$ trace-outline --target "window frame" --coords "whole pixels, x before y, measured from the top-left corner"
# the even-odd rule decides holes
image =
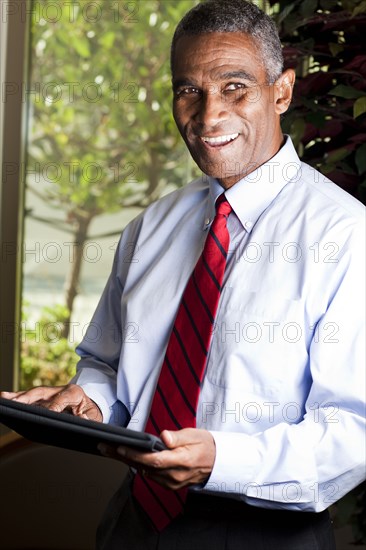
[[[27,139],[28,115],[27,89],[29,80],[30,20],[33,1],[29,9],[29,0],[6,0],[2,6],[1,15],[2,36],[1,73],[1,127],[0,131],[1,143],[0,151],[1,169],[0,200],[0,229],[1,251],[0,274],[0,321],[1,335],[0,358],[0,390],[16,390],[18,385],[21,315],[22,240],[23,236],[24,204],[25,147]]]

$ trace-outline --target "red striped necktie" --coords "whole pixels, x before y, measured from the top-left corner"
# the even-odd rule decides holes
[[[223,193],[216,202],[216,214],[206,239],[203,251],[186,286],[169,340],[165,357],[158,381],[146,427],[148,433],[159,435],[163,429],[174,430],[196,426],[196,413],[200,390],[205,368],[221,291],[230,239],[226,221],[232,209]],[[183,509],[187,492],[186,488],[176,491],[168,490],[151,480],[138,474],[134,477],[133,494],[158,531],[164,529]]]

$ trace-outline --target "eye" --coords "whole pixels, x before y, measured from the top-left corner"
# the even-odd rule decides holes
[[[199,89],[192,86],[185,86],[187,87],[178,88],[175,92],[175,97],[179,98],[183,97],[199,95],[200,94],[200,90]]]
[[[240,90],[241,92],[245,92],[247,90],[247,86],[246,85],[242,83],[237,83],[233,82],[226,85],[225,84],[224,92],[234,92]]]

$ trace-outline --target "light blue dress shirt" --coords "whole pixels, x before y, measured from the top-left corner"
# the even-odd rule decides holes
[[[288,137],[276,156],[228,190],[225,194],[233,209],[228,224],[231,239],[223,293],[221,297],[197,413],[197,427],[210,430],[216,442],[216,459],[210,478],[202,490],[242,499],[251,504],[264,507],[314,511],[323,510],[363,480],[365,473],[365,421],[364,315],[364,209],[360,203],[299,159]],[[121,238],[110,277],[85,338],[77,350],[81,357],[75,380],[101,408],[105,422],[124,423],[124,406],[131,416],[129,427],[136,430],[144,429],[169,336],[184,288],[199,256],[215,212],[215,199],[224,191],[215,179],[205,176],[153,204],[126,227]]]

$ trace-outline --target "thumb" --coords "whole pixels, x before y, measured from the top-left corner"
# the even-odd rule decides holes
[[[160,437],[161,439],[168,449],[172,449],[176,447],[176,433],[178,433],[174,431],[164,430],[161,432]]]
[[[170,449],[194,443],[196,438],[195,436],[197,430],[190,428],[186,428],[176,431],[164,430],[160,435],[161,438],[164,444]]]

